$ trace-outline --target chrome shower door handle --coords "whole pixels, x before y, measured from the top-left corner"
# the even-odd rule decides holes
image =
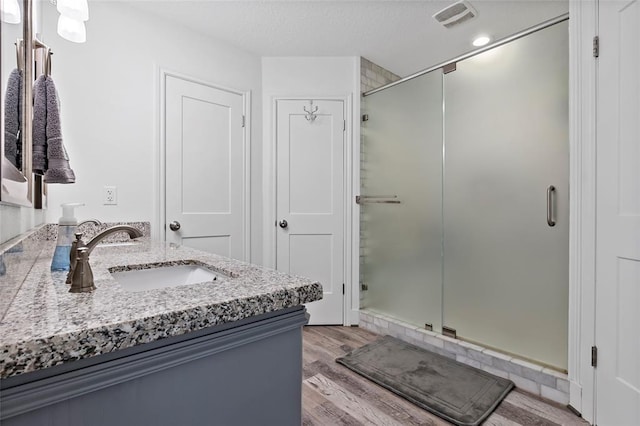
[[[556,221],[554,215],[555,207],[554,205],[556,188],[551,184],[547,189],[547,222],[548,226],[552,227],[556,225]]]
[[[169,228],[173,231],[178,231],[181,227],[180,223],[178,221],[174,221],[169,224]]]

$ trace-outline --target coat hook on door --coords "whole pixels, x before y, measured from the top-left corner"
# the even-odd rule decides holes
[[[306,106],[302,108],[306,113],[305,117],[307,121],[312,122],[317,118],[317,115],[315,114],[318,110],[318,106],[314,107],[313,102],[311,99],[309,102],[309,111]]]

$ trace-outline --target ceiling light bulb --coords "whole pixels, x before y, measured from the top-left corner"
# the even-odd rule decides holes
[[[77,43],[84,43],[86,40],[86,30],[84,22],[78,20],[72,19],[63,15],[60,15],[58,20],[57,31],[60,36],[70,41]]]
[[[57,9],[60,14],[65,16],[69,18],[81,21],[87,21],[89,17],[88,5],[87,0],[57,0]]]
[[[487,44],[491,41],[490,37],[486,36],[480,36],[476,38],[472,41],[473,46],[479,47],[483,46]]]
[[[0,0],[0,7],[1,15],[0,19],[4,22],[10,24],[19,24],[21,21],[21,14],[20,7],[17,0]]]

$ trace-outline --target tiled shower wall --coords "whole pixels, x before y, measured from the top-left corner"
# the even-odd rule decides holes
[[[361,57],[361,92],[366,92],[382,86],[400,79],[401,77],[377,65],[363,57]]]
[[[361,56],[361,92],[363,93],[380,87],[393,82],[399,80],[401,77],[385,69]],[[366,260],[366,249],[368,242],[366,217],[362,209],[360,211],[360,269],[360,283],[365,283],[367,280],[363,274],[366,270],[364,263]],[[364,128],[361,132],[360,155],[360,177],[362,193],[366,193],[368,175],[369,171],[367,167],[367,155],[368,155]],[[365,102],[361,102],[361,117],[365,112]],[[360,295],[361,302],[366,294],[361,290]]]

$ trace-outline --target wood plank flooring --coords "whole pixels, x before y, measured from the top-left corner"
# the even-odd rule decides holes
[[[331,426],[336,425],[426,425],[441,426],[449,423],[414,405],[335,362],[336,358],[377,339],[378,335],[357,327],[321,326],[308,326],[304,328],[303,365],[303,425]],[[587,425],[587,422],[572,413],[566,408],[514,389],[503,401],[486,421],[483,425],[494,426],[528,426]]]

